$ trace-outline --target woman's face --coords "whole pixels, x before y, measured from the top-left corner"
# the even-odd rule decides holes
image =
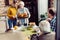
[[[15,7],[15,4],[11,4],[12,7]]]
[[[19,5],[21,9],[22,8],[25,6],[22,4]]]

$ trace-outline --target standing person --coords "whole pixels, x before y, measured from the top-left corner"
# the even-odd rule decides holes
[[[11,30],[13,24],[13,28],[16,24],[17,20],[16,21],[17,9],[15,8],[15,4],[13,3],[12,3],[9,8],[7,12],[8,21],[9,29],[6,30],[6,32],[10,30]]]
[[[50,23],[52,31],[54,31],[55,33],[56,29],[56,12],[53,11],[53,9],[49,9],[48,12],[48,17],[49,19],[48,20]]]
[[[29,12],[28,8],[24,7],[24,2],[22,1],[19,2],[19,7],[17,15],[20,22],[20,25],[28,24],[30,16],[30,12]]]

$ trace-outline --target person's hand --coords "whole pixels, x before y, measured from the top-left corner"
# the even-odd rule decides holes
[[[13,18],[16,18],[16,16],[13,16]]]
[[[41,32],[37,34],[41,35],[39,36],[43,35],[43,32]]]
[[[52,19],[48,18],[45,20],[49,21]]]

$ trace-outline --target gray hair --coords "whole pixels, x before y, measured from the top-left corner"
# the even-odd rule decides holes
[[[39,27],[41,31],[49,32],[50,30],[50,23],[46,20],[44,20],[39,23]]]
[[[20,0],[19,5],[22,4],[24,6],[25,5],[23,1],[21,1]]]

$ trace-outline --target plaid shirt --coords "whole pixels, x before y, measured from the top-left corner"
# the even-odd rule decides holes
[[[54,16],[54,17],[50,22],[51,27],[52,31],[56,31],[56,16]]]

